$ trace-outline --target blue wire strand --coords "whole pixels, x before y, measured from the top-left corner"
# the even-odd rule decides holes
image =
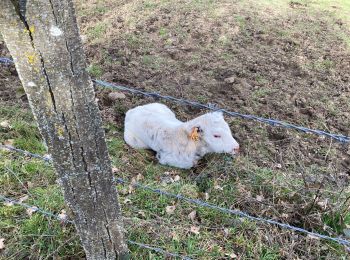
[[[248,219],[256,222],[260,222],[275,225],[287,229],[299,232],[306,234],[323,239],[329,240],[346,246],[350,248],[350,241],[343,239],[339,237],[332,237],[325,235],[309,231],[305,229],[293,226],[270,219],[268,219],[252,216],[244,212],[238,210],[234,210],[221,207],[196,199],[189,198],[184,196],[180,194],[176,194],[165,191],[147,186],[137,183],[127,181],[121,178],[116,178],[115,183],[127,184],[162,195],[178,199],[193,204],[200,206],[209,208],[229,214],[234,215]],[[27,155],[33,154],[26,151],[19,149],[10,149],[13,151],[20,152]],[[38,155],[34,154],[36,158],[45,158],[42,156]],[[0,147],[7,148],[6,146],[0,145]]]
[[[32,153],[29,152],[21,149],[15,148],[11,146],[5,145],[0,145],[0,148],[4,148],[11,151],[19,152],[27,156],[34,157],[32,158],[37,158],[43,160],[47,162],[51,162],[51,159],[48,157],[47,157],[40,155]]]
[[[13,64],[13,61],[11,59],[4,57],[0,57],[0,63],[7,65]]]

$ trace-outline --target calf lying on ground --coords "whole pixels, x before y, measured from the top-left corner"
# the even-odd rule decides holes
[[[208,113],[187,122],[182,122],[176,119],[175,115],[167,106],[157,103],[153,103],[142,106],[138,106],[126,112],[124,138],[127,144],[134,148],[142,148],[154,150],[157,154],[157,158],[161,164],[173,166],[181,168],[190,168],[196,165],[199,159],[208,153],[225,153],[236,154],[239,149],[239,145],[232,136],[230,129],[221,112]]]

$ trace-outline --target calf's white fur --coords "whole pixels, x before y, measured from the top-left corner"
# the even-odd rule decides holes
[[[227,153],[234,154],[238,152],[239,146],[237,142],[232,136],[230,129],[221,112],[214,112],[205,114],[187,122],[182,122],[177,119],[172,111],[165,105],[158,103],[146,104],[148,105],[138,106],[126,112],[124,138],[127,144],[134,148],[142,148],[154,150],[157,154],[157,158],[161,164],[173,166],[181,168],[190,168],[196,165],[199,159],[208,153]]]

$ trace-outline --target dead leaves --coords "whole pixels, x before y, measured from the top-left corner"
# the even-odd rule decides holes
[[[136,177],[136,181],[138,181],[138,182],[143,180],[144,178],[145,177],[141,174],[138,174]]]
[[[68,216],[66,212],[66,210],[62,209],[60,213],[59,215],[58,213],[58,219],[62,222],[64,222],[68,220]]]
[[[0,124],[0,130],[1,128],[5,129],[9,129],[8,130],[12,129],[12,127],[9,122],[8,120],[3,120],[5,121],[1,121]],[[14,140],[13,139],[10,139],[3,141],[3,145],[4,145],[8,146],[13,147]]]
[[[257,194],[256,199],[258,202],[262,202],[264,200],[264,196],[262,195],[258,195]]]
[[[30,197],[27,195],[24,196],[18,199],[19,202],[22,203],[28,199]]]
[[[192,212],[188,214],[188,218],[192,221],[196,221],[195,220],[197,216],[197,212],[196,211],[192,211]]]
[[[223,187],[219,185],[217,181],[215,179],[214,184],[214,189],[217,190],[223,191],[225,189]]]
[[[175,205],[171,206],[167,206],[166,209],[166,213],[170,215],[173,214],[174,214],[176,207]]]
[[[190,232],[194,234],[199,235],[200,234],[199,230],[200,232],[200,227],[198,226],[191,226],[190,231]]]
[[[13,147],[14,141],[14,139],[7,139],[9,140],[5,140],[3,143],[3,145],[10,146],[8,147]]]
[[[329,199],[327,198],[323,200],[318,200],[317,203],[318,206],[323,209],[326,210],[329,203]]]
[[[139,181],[143,180],[144,178],[145,177],[141,174],[136,175],[138,176],[132,178],[131,181],[132,182],[128,185],[128,189],[127,191],[123,190],[121,190],[121,193],[125,195],[134,193],[135,191],[135,185],[137,185]]]
[[[231,259],[236,259],[238,256],[234,253],[225,253],[225,255],[229,257]]]
[[[175,174],[177,173],[174,172],[164,172],[162,176],[160,178],[163,185],[169,184],[180,181],[181,180],[181,176]]]
[[[39,208],[35,206],[33,206],[26,209],[27,216],[28,215],[30,217],[37,211],[38,211]]]
[[[174,231],[171,233],[172,240],[176,241],[180,241],[179,235]]]
[[[12,127],[9,122],[8,120],[3,120],[5,121],[0,122],[0,127],[6,129],[12,129]]]

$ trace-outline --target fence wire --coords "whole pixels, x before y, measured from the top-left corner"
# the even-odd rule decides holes
[[[314,232],[298,227],[276,221],[271,219],[267,219],[253,216],[247,213],[243,212],[239,210],[235,210],[222,207],[197,199],[189,198],[180,194],[176,194],[158,189],[147,186],[141,184],[136,182],[132,182],[125,180],[121,178],[116,178],[115,181],[116,183],[132,185],[132,186],[155,193],[180,200],[195,205],[212,209],[228,214],[248,219],[255,222],[259,222],[274,225],[286,229],[306,234],[310,236],[335,242],[345,246],[350,247],[350,241],[347,240],[340,237],[333,237]],[[13,151],[22,153],[30,157],[32,153],[19,149],[2,145],[0,145],[0,148],[4,148]],[[35,154],[33,154],[35,158],[44,159],[45,157]]]
[[[9,65],[13,63],[14,62],[10,59],[5,57],[0,57],[0,63],[7,65]]]
[[[225,109],[219,108],[213,105],[206,105],[198,102],[177,98],[170,96],[162,95],[158,93],[154,92],[148,92],[115,84],[110,83],[100,80],[94,80],[92,81],[101,86],[117,90],[126,91],[135,94],[140,94],[149,97],[155,98],[162,99],[199,108],[204,109],[215,111],[220,111],[230,116],[234,117],[238,117],[243,119],[252,120],[271,125],[285,128],[292,129],[306,133],[309,133],[330,138],[342,143],[346,143],[350,142],[350,137],[345,135],[329,133],[322,130],[311,129],[304,127],[273,119],[266,118],[260,117],[253,115],[244,114],[236,112],[229,111]]]

